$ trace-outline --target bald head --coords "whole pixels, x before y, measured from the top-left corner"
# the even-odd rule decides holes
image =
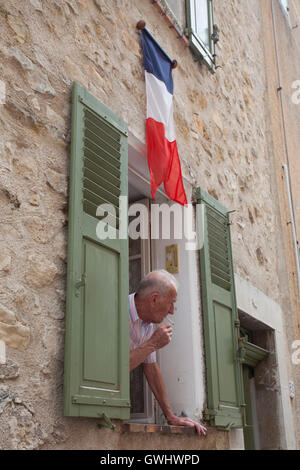
[[[158,292],[163,296],[167,296],[172,288],[177,292],[178,288],[178,284],[174,276],[168,272],[164,270],[159,270],[155,271],[152,271],[141,280],[136,291],[137,296],[141,299],[143,299],[154,292]]]

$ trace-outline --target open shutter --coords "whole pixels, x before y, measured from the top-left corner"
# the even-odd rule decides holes
[[[199,239],[203,240],[203,245],[200,249],[201,295],[202,301],[204,324],[207,379],[207,394],[208,408],[205,414],[211,425],[227,428],[243,426],[243,405],[242,370],[239,355],[239,323],[237,313],[230,232],[229,217],[228,210],[203,190],[196,189],[198,231],[201,231]]]
[[[130,414],[129,389],[129,326],[128,303],[128,239],[99,239],[96,234],[99,219],[96,215],[98,206],[103,203],[112,205],[110,224],[119,227],[119,196],[128,196],[128,160],[127,125],[76,82],[73,85],[72,112],[72,127],[69,216],[66,332],[64,386],[64,412],[66,416],[104,417],[111,418],[128,419]]]

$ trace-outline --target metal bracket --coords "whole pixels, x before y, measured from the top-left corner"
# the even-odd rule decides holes
[[[87,274],[83,273],[81,278],[77,280],[76,284],[75,282],[75,287],[76,291],[75,296],[78,297],[79,295],[78,289],[85,286],[86,280],[86,275]]]
[[[109,417],[104,413],[100,414],[98,414],[99,418],[103,419],[105,423],[106,424],[97,424],[98,428],[108,428],[114,430],[116,426],[116,425],[113,424]]]
[[[228,425],[223,429],[226,431],[230,431],[230,430],[234,425],[236,423],[233,422],[232,422],[228,423]]]

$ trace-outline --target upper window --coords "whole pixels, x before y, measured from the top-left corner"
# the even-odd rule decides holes
[[[286,0],[280,0],[280,2],[286,14],[288,14],[289,10],[288,1]]]
[[[212,0],[187,0],[186,4],[187,6],[187,23],[190,42],[191,47],[194,53],[201,58],[201,60],[207,64],[212,71],[215,71],[215,45],[217,32],[214,31],[213,16],[213,5]]]
[[[185,1],[183,0],[164,0],[164,2],[174,16],[174,20],[175,18],[180,26],[180,27],[184,27],[185,21]]]

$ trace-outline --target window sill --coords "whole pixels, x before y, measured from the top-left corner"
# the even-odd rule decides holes
[[[195,428],[190,428],[183,426],[161,425],[148,424],[134,423],[123,423],[122,426],[123,432],[144,433],[160,433],[175,434],[194,435],[196,432]]]

